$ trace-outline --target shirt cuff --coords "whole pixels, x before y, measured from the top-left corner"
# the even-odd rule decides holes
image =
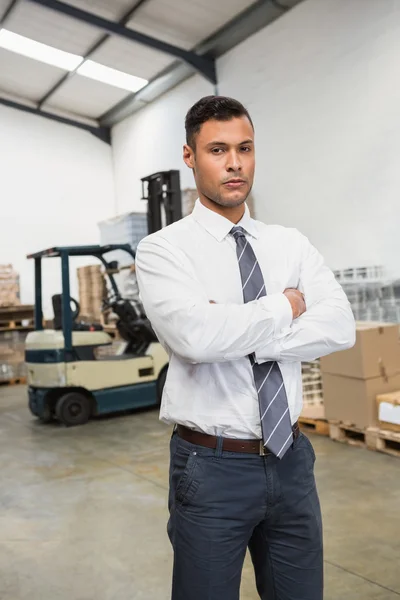
[[[275,324],[275,337],[279,336],[282,330],[284,330],[291,326],[293,319],[293,312],[289,299],[282,293],[276,293],[263,297],[262,299],[264,306],[274,318]]]
[[[267,361],[274,360],[279,362],[281,350],[281,338],[283,338],[290,328],[293,321],[293,312],[290,302],[286,296],[280,292],[276,294],[272,294],[263,298],[264,306],[268,311],[273,313],[275,320],[275,339],[267,344],[265,349],[255,352],[255,361],[259,364]]]

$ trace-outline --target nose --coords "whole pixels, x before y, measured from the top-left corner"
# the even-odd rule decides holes
[[[227,158],[226,169],[228,172],[232,172],[232,171],[236,172],[241,171],[242,167],[239,154],[234,150],[230,151],[232,152],[227,153]]]

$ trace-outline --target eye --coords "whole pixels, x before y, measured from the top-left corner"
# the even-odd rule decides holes
[[[214,148],[210,151],[214,154],[217,155],[223,152],[223,149],[219,147],[215,147],[217,148]]]
[[[245,152],[249,152],[251,151],[251,147],[249,146],[242,146],[241,149],[241,151]]]

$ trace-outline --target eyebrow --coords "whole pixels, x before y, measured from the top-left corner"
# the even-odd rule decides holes
[[[215,140],[207,144],[207,147],[212,146],[218,145],[222,146],[226,146],[229,145],[225,142]],[[252,139],[247,139],[243,141],[241,141],[238,145],[240,146],[246,144],[252,144],[254,143]]]

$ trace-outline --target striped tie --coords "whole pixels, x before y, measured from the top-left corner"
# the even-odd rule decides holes
[[[264,447],[281,459],[293,442],[293,435],[287,397],[281,372],[277,362],[266,362],[258,365],[250,356],[254,378],[259,400],[261,424]],[[236,247],[242,283],[243,296],[245,303],[258,299],[267,294],[262,273],[252,247],[246,238],[244,228],[235,226],[230,232],[236,241]]]

